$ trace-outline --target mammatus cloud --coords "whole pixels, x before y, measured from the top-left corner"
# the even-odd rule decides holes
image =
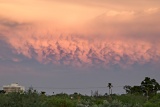
[[[160,44],[158,43],[153,44],[152,42],[145,41],[139,40],[119,39],[115,39],[113,40],[109,38],[101,39],[96,38],[90,39],[86,38],[86,37],[73,34],[61,34],[57,35],[51,34],[28,34],[23,32],[23,33],[11,35],[9,35],[14,37],[9,37],[7,41],[12,47],[16,54],[21,54],[29,58],[34,59],[35,59],[41,63],[51,63],[59,65],[84,66],[99,66],[108,67],[111,65],[118,65],[122,67],[129,66],[135,64],[135,63],[142,64],[150,63],[160,61],[160,47],[159,49]],[[25,36],[24,35],[27,34],[24,39],[21,35]]]
[[[158,1],[142,0],[143,1],[132,2],[124,0],[120,3],[116,3],[115,0],[111,1],[107,0],[101,1],[95,0],[91,3],[82,0],[81,2],[77,0],[77,2],[71,0],[68,2],[63,1],[37,0],[33,1],[29,0],[19,1],[21,0],[15,0],[15,2],[8,0],[6,1],[0,0],[0,34],[1,40],[6,42],[13,50],[14,54],[20,54],[26,56],[27,58],[34,59],[42,63],[51,63],[59,65],[84,66],[100,66],[107,67],[111,65],[118,65],[124,67],[132,65],[136,63],[140,64],[153,63],[160,61],[160,26],[159,22],[160,14],[159,16],[160,10],[158,3]],[[16,62],[21,60],[16,58],[11,59]],[[146,4],[143,6],[138,6],[144,3]],[[10,11],[10,14],[6,13]]]

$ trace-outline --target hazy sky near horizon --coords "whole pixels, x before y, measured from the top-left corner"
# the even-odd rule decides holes
[[[160,0],[141,0],[137,1],[125,0],[60,0],[0,0],[0,74],[0,86],[14,82],[17,82],[23,85],[28,86],[32,85],[36,87],[63,87],[67,88],[82,87],[105,87],[108,82],[112,82],[116,92],[120,92],[116,87],[129,84],[134,85],[140,84],[144,77],[148,76],[155,79],[160,82],[160,24]]]

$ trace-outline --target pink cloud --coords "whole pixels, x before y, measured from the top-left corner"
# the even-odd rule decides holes
[[[15,34],[17,38],[13,37],[8,38],[8,42],[13,48],[16,52],[18,54],[22,54],[27,57],[30,58],[36,59],[38,61],[42,63],[47,63],[60,64],[76,66],[89,66],[98,65],[96,64],[107,66],[110,64],[127,65],[131,65],[135,63],[143,64],[154,61],[159,61],[160,53],[160,48],[156,45],[159,45],[159,43],[155,44],[151,42],[139,40],[128,40],[124,39],[118,40],[117,39],[113,40],[106,37],[105,39],[97,39],[97,40],[94,38],[91,40],[87,38],[81,38],[81,36],[78,37],[73,35],[71,36],[68,34],[64,35],[64,34],[58,37],[53,35],[53,34],[40,35],[35,34],[33,35],[28,33],[25,37],[23,31],[22,34],[18,34],[20,33]],[[26,38],[24,38],[20,35],[22,35]]]
[[[144,64],[150,62],[154,62],[159,61],[160,53],[160,30],[159,17],[160,19],[158,4],[157,2],[150,1],[146,2],[146,0],[138,1],[134,3],[130,1],[122,0],[124,4],[121,3],[119,4],[114,1],[103,1],[101,4],[98,0],[94,0],[90,5],[88,2],[84,1],[77,3],[71,0],[67,3],[64,1],[34,1],[33,2],[25,0],[24,1],[16,0],[16,2],[12,2],[9,0],[0,4],[1,8],[6,11],[0,11],[1,18],[0,19],[0,36],[6,39],[2,40],[5,41],[12,47],[16,54],[21,54],[31,59],[33,58],[42,63],[51,63],[59,65],[62,64],[66,65],[81,66],[88,66],[99,65],[108,66],[111,64],[117,64],[121,66],[129,65],[133,65],[135,63]],[[146,3],[146,5],[136,8],[142,3]],[[29,7],[32,11],[28,10]],[[13,61],[17,61],[14,58]],[[10,12],[12,9],[12,13]]]

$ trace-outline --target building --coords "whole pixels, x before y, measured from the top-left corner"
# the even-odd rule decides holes
[[[25,87],[23,86],[18,85],[18,83],[16,83],[9,85],[5,85],[4,84],[3,89],[6,93],[15,92],[24,92],[25,91]]]

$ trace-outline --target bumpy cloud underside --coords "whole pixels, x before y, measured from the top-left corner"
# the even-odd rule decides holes
[[[136,63],[142,64],[159,61],[160,59],[160,48],[156,45],[159,45],[159,43],[152,43],[147,41],[137,40],[114,40],[107,38],[99,39],[92,38],[94,39],[89,39],[82,36],[72,34],[64,35],[63,34],[55,36],[56,35],[50,34],[43,35],[37,34],[28,34],[27,39],[22,36],[24,32],[19,34],[17,32],[15,38],[12,33],[8,39],[7,37],[7,42],[11,45],[16,52],[17,54],[21,54],[29,58],[34,59],[42,63],[51,63],[59,65],[85,66],[94,66],[98,65],[106,67],[117,64],[118,65],[123,67],[135,64]]]
[[[0,0],[0,36],[1,41],[7,42],[13,50],[14,54],[22,55],[26,57],[31,59],[35,59],[41,63],[45,64],[50,63],[57,65],[86,66],[100,66],[107,67],[111,65],[118,65],[124,67],[135,64],[155,63],[160,61],[160,14],[159,1],[155,1],[145,0],[132,2],[123,0],[121,2],[105,0],[100,2],[97,0],[90,2],[77,0],[77,2],[70,0],[67,2],[63,1],[37,0],[33,1],[29,0],[19,1],[21,0],[15,0],[15,2],[8,0],[4,1]],[[17,58],[15,61],[19,61]]]

